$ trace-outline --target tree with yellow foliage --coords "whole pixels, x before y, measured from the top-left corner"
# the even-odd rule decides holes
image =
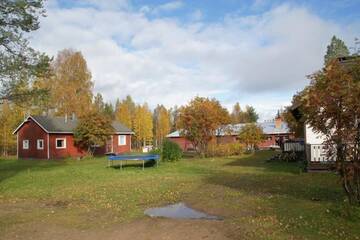
[[[129,128],[133,130],[133,123],[135,112],[135,104],[132,99],[130,95],[127,95],[126,98],[121,101],[118,99],[115,106],[115,119],[120,122],[127,126]]]
[[[24,117],[24,110],[18,106],[7,101],[5,101],[1,104],[0,115],[0,141],[1,153],[4,157],[10,154],[16,154],[16,135],[12,134],[14,130],[23,119]]]
[[[145,103],[144,105],[138,105],[135,107],[135,111],[133,123],[133,130],[135,133],[135,141],[136,147],[145,146],[147,143],[152,142],[153,136],[153,123],[152,114],[148,107],[149,106]]]
[[[115,119],[120,122],[126,126],[131,129],[133,128],[132,120],[133,120],[128,106],[124,102],[120,102],[122,103],[117,104],[117,106],[115,114]]]
[[[38,79],[35,85],[41,89],[46,89],[49,93],[48,109],[52,108],[57,110],[56,115],[62,115],[75,113],[77,116],[81,116],[87,113],[90,109],[92,105],[93,93],[92,95],[93,83],[91,80],[91,74],[87,66],[87,64],[81,52],[67,49],[66,49],[59,52],[56,59],[52,64],[53,77],[49,78]]]
[[[156,144],[161,146],[165,137],[170,131],[171,126],[170,119],[170,112],[162,105],[158,105],[156,109],[154,111],[154,132],[156,140]]]

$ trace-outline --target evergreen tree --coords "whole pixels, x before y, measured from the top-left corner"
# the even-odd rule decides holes
[[[252,123],[257,122],[257,121],[259,118],[258,114],[256,112],[255,108],[251,106],[246,106],[246,110],[245,112],[247,120],[246,122],[248,123]]]
[[[48,71],[50,59],[44,54],[38,52],[30,47],[24,34],[37,30],[39,27],[39,17],[44,15],[43,0],[20,0],[16,1],[6,0],[2,0],[0,3],[0,85],[0,97],[15,102],[22,102],[24,98],[28,99],[35,95],[39,95],[39,92],[32,91],[28,88],[21,92],[15,89],[18,85],[20,81],[26,80],[29,84],[36,76],[40,76]]]
[[[111,119],[114,119],[115,118],[114,113],[114,108],[112,104],[110,103],[105,103],[103,111],[105,115]]]
[[[343,41],[334,35],[331,40],[331,42],[327,47],[327,51],[325,56],[324,57],[324,62],[326,66],[330,61],[339,57],[348,56],[350,53],[347,47]]]

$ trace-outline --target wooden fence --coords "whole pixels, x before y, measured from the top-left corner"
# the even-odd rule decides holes
[[[304,143],[302,142],[286,142],[284,143],[284,147],[283,151],[286,152],[300,152],[304,151]]]

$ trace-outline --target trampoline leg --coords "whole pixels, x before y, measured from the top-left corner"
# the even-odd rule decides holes
[[[120,161],[120,168],[122,171],[122,161]]]
[[[145,161],[143,159],[143,171],[144,169],[144,163]]]

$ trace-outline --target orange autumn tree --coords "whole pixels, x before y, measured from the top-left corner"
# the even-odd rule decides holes
[[[336,156],[336,168],[339,174],[343,188],[351,204],[360,205],[360,100],[360,58],[358,57],[341,64],[338,60],[334,60],[322,70],[310,76],[311,80],[311,84],[305,90],[304,96],[300,98],[302,109],[305,115],[306,122],[310,124],[315,131],[324,135],[326,139],[325,144],[328,149],[329,157]]]
[[[178,125],[183,135],[192,142],[196,150],[203,156],[204,156],[207,150],[209,143],[216,135],[216,130],[223,125],[230,123],[230,117],[228,111],[222,106],[218,100],[201,97],[196,97],[192,99],[188,105],[181,107],[180,112],[179,118]]]

